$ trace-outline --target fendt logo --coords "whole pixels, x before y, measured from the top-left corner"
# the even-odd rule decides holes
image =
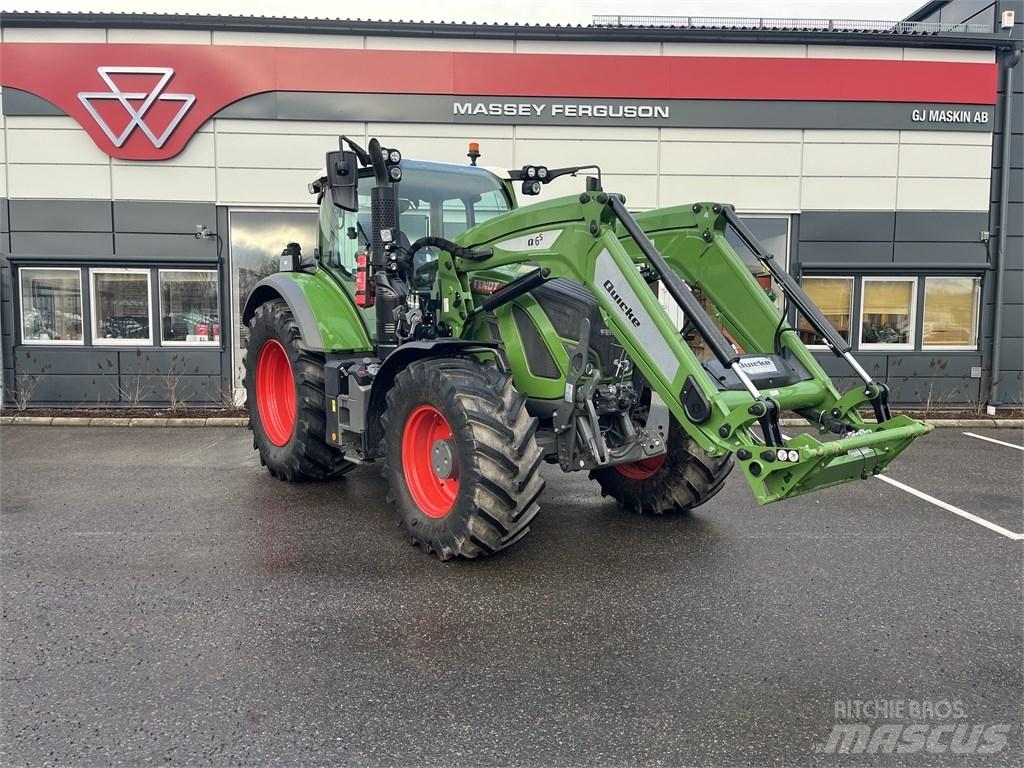
[[[164,92],[166,87],[174,75],[174,69],[166,67],[109,67],[97,67],[98,75],[108,87],[109,91],[79,92],[77,97],[115,147],[121,148],[137,127],[145,135],[156,149],[161,149],[197,99],[194,94]],[[119,105],[115,110],[105,106],[115,103]],[[175,105],[169,109],[160,108],[166,104]],[[147,90],[139,89],[147,86]]]

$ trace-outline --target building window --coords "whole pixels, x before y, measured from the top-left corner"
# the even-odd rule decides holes
[[[22,341],[27,344],[71,344],[80,345],[84,343],[81,273],[80,269],[39,267],[35,268],[23,268],[19,270]]]
[[[864,277],[862,282],[860,348],[897,348],[912,349],[914,345],[914,334],[917,278]]]
[[[966,349],[977,349],[978,331],[980,279],[976,277],[925,277],[925,285],[922,333],[923,348]]]
[[[150,271],[145,269],[112,269],[90,269],[93,343],[100,345],[147,345],[152,344],[151,319]]]
[[[849,341],[851,337],[851,322],[853,314],[854,284],[854,277],[805,277],[800,281],[803,289],[845,340]],[[803,343],[812,346],[824,346],[824,341],[812,328],[805,318],[801,315],[798,320],[798,332]]]
[[[202,344],[219,345],[221,335],[221,324],[219,310],[218,272],[214,270],[159,270],[159,285],[161,324],[161,342],[168,345],[185,344]]]

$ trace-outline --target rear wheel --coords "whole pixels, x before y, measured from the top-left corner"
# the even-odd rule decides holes
[[[250,424],[255,448],[259,451],[261,461],[274,477],[292,481],[321,480],[341,474],[356,466],[343,459],[340,453],[326,442],[326,425],[323,371],[324,359],[322,355],[302,349],[301,331],[285,301],[275,299],[258,307],[251,322],[245,362],[245,383]]]
[[[590,478],[597,481],[601,488],[603,496],[612,496],[623,507],[642,514],[682,513],[703,504],[720,491],[734,463],[731,453],[722,458],[709,457],[676,422],[671,422],[666,454],[628,464],[622,464],[591,471]]]
[[[398,373],[388,395],[383,421],[387,455],[384,473],[390,485],[389,499],[395,508],[399,524],[423,550],[445,560],[457,556],[469,558],[493,554],[524,538],[539,508],[537,499],[545,484],[538,472],[543,456],[534,439],[537,421],[526,412],[525,399],[516,392],[508,375],[470,360],[446,358],[414,362]]]

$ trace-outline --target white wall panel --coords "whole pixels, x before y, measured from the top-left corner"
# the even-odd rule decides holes
[[[213,168],[176,167],[150,163],[135,163],[123,165],[112,165],[111,172],[114,199],[121,200],[209,201],[216,199],[215,172]]]
[[[161,44],[211,44],[213,34],[209,31],[199,30],[144,29],[110,29],[107,34],[107,42],[114,43]]]
[[[662,50],[659,43],[607,41],[551,41],[517,40],[515,50],[519,53],[577,54],[618,55],[638,55],[659,56]]]
[[[800,198],[802,210],[894,210],[896,202],[897,178],[887,178],[817,177],[805,177],[801,183]]]
[[[65,116],[7,116],[5,124],[7,129],[31,129],[54,130],[66,130],[81,131],[82,129],[73,118]]]
[[[109,199],[111,190],[110,185],[110,165],[63,165],[7,164],[8,187],[7,193],[10,198],[57,198],[80,199]]]
[[[794,211],[799,209],[800,178],[777,177],[705,176],[677,176],[661,175],[660,180],[659,206],[667,206],[692,203],[698,201],[714,201],[734,204],[742,212]]]
[[[612,174],[606,173],[602,175],[604,191],[625,194],[627,206],[631,209],[642,209],[653,208],[659,205],[657,197],[658,191],[657,177],[653,175],[625,174]],[[541,195],[528,197],[517,194],[520,205],[527,205],[532,203],[564,196],[578,196],[585,188],[584,174],[577,177],[562,177],[543,187]]]
[[[365,47],[369,49],[404,50],[497,52],[513,53],[514,48],[513,40],[489,40],[450,38],[409,38],[368,35],[366,39]]]
[[[896,130],[843,130],[805,129],[803,133],[805,143],[857,143],[861,144],[876,143],[889,143],[894,144],[899,142],[900,132]]]
[[[896,208],[902,210],[928,210],[987,211],[989,207],[990,180],[987,178],[971,179],[916,178],[900,178]]]
[[[985,63],[995,62],[994,51],[961,50],[949,49],[905,48],[902,56],[906,60],[939,61]]]
[[[293,120],[250,120],[220,119],[207,123],[207,126],[215,124],[217,134],[239,133],[246,134],[314,135],[332,135],[336,138],[340,135],[363,136],[365,132],[365,124],[361,122],[303,121]]]
[[[238,134],[226,134],[218,133],[216,137],[217,162],[220,168],[265,168],[304,169],[309,171],[310,181],[315,173],[324,167],[325,153],[338,148],[338,136],[328,135],[302,136],[298,135]]]
[[[438,124],[398,123],[372,123],[367,124],[367,133],[371,138],[378,135],[424,137],[446,137],[463,139],[467,144],[471,140],[490,138],[500,138],[511,139],[513,135],[513,129],[511,125],[470,125]]]
[[[385,134],[377,135],[382,145],[397,147],[405,157],[464,165],[468,163],[466,156],[468,142],[461,138],[396,136]],[[484,164],[506,167],[513,167],[513,142],[509,139],[495,139],[487,140]]]
[[[768,142],[799,143],[802,139],[802,133],[800,129],[769,129],[695,128],[661,128],[661,136],[663,141],[708,142],[720,142],[739,143],[752,142],[763,143]]]
[[[298,205],[315,206],[315,198],[308,193],[307,184],[314,179],[309,170],[281,169],[219,169],[217,175],[218,203],[229,205],[235,204],[250,205]]]
[[[785,144],[733,143],[690,143],[663,141],[661,145],[661,165],[662,173],[694,175],[785,176],[800,176],[800,147],[799,143]]]
[[[560,141],[569,142],[585,139],[591,139],[615,141],[620,140],[657,140],[659,128],[653,127],[611,126],[566,126],[544,125],[522,125],[516,127],[515,134],[517,139],[555,139]]]
[[[50,164],[54,163],[108,165],[109,157],[98,148],[91,138],[82,130],[73,131],[40,129],[24,130],[7,130],[7,139],[8,161],[14,163],[31,163]]]
[[[625,174],[656,174],[658,165],[658,144],[653,141],[579,141],[575,142],[537,139],[516,139],[516,159],[519,166],[527,163],[545,165],[550,168],[574,165],[599,164],[603,172]]]
[[[899,151],[899,168],[901,177],[937,177],[990,178],[992,161],[990,146],[901,145]]]
[[[0,25],[3,42],[76,42],[99,43],[106,42],[106,29],[72,29],[50,28],[4,28]]]
[[[213,31],[213,44],[220,45],[325,48],[364,48],[364,40],[363,36],[351,35],[284,33],[273,33],[222,31]]]
[[[856,176],[860,177],[877,176],[896,176],[900,148],[894,144],[866,144],[842,143],[840,144],[805,144],[803,148],[803,160],[802,171],[804,176]]]
[[[717,43],[675,43],[666,42],[663,46],[664,55],[671,56],[730,57],[765,57],[802,58],[806,57],[806,45],[800,44],[741,44]]]
[[[890,47],[827,45],[807,45],[807,58],[859,59],[871,59],[898,60],[902,58],[902,49]]]
[[[900,132],[900,144],[927,144],[992,146],[992,134],[985,132],[945,131],[904,130]]]
[[[214,136],[212,132],[202,132],[194,135],[183,151],[174,157],[157,163],[151,163],[155,167],[198,167],[213,168],[215,160]],[[115,165],[136,165],[138,161],[124,160],[114,158],[111,162]]]

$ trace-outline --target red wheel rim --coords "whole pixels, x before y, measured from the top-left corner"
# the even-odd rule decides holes
[[[256,397],[260,421],[269,440],[276,446],[283,446],[288,443],[293,433],[296,420],[296,396],[294,379],[290,360],[282,344],[277,339],[269,339],[260,349],[256,371]]]
[[[404,428],[402,442],[402,459],[406,482],[414,502],[428,517],[441,518],[448,514],[453,506],[459,489],[458,468],[454,453],[453,434],[449,423],[437,409],[429,405],[420,405],[410,414]],[[447,467],[438,472],[439,455],[448,457]]]
[[[663,454],[631,463],[615,465],[615,469],[621,474],[629,479],[638,480],[645,480],[651,478],[659,472],[666,461],[667,455]]]

